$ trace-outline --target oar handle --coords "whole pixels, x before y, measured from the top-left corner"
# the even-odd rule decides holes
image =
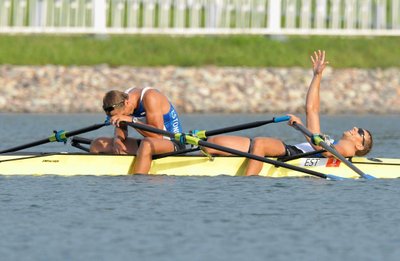
[[[319,134],[314,134],[309,130],[302,125],[295,122],[293,124],[294,128],[301,131],[302,133],[310,138],[314,145],[319,146],[323,148],[327,151],[329,152],[345,164],[351,169],[365,179],[375,179],[373,176],[366,174],[358,168],[353,164],[337,151],[334,147],[327,144]]]
[[[275,117],[273,119],[274,122],[276,123],[290,120],[290,116],[286,115],[285,116]]]

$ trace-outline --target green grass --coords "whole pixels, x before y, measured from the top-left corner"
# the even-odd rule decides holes
[[[157,36],[63,36],[31,35],[18,35],[14,36],[0,35],[0,64],[27,65],[43,65],[47,64],[66,65],[84,65],[107,64],[111,66],[127,65],[134,66],[164,66],[168,65],[185,66],[204,66],[208,65],[223,66],[270,67],[309,67],[309,57],[313,50],[322,49],[327,50],[327,58],[335,68],[346,68],[350,67],[365,68],[375,68],[400,67],[400,37],[375,37],[371,38],[361,37],[284,37],[248,36],[215,36],[181,37]]]

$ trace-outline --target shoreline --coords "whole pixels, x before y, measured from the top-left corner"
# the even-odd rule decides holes
[[[112,89],[124,90],[133,86],[142,87],[151,86],[165,92],[180,114],[229,113],[269,113],[273,114],[304,113],[305,97],[312,75],[311,69],[297,68],[258,68],[236,67],[177,67],[173,66],[161,67],[110,67],[106,65],[90,66],[21,66],[1,65],[0,70],[0,112],[8,113],[101,113],[102,98],[104,93]],[[329,66],[324,73],[321,85],[321,114],[393,114],[400,113],[400,68],[378,69],[335,69]]]

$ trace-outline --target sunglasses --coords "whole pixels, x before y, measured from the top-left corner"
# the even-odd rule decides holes
[[[122,106],[124,103],[124,101],[121,101],[121,102],[108,106],[103,105],[103,110],[107,113],[109,113],[115,109],[115,108],[122,107]]]
[[[360,128],[358,128],[358,133],[362,138],[362,144],[364,147],[365,143],[365,133],[364,129]]]

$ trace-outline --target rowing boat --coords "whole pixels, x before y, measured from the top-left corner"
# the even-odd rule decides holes
[[[158,175],[191,176],[216,176],[220,175],[239,176],[244,175],[248,159],[263,162],[263,167],[259,175],[267,177],[317,177],[330,180],[340,180],[344,178],[362,178],[368,180],[378,178],[400,178],[400,159],[368,158],[357,158],[347,159],[328,144],[317,134],[312,133],[301,124],[294,124],[297,129],[314,140],[316,146],[322,146],[324,150],[330,152],[335,158],[309,158],[323,151],[310,152],[295,156],[300,158],[287,158],[283,161],[278,159],[263,157],[205,141],[207,137],[261,126],[273,123],[283,122],[289,120],[290,116],[282,116],[263,121],[251,122],[209,131],[203,130],[195,130],[188,133],[173,133],[153,127],[149,125],[132,122],[126,122],[126,124],[137,129],[162,135],[178,142],[191,145],[192,149],[168,153],[154,157],[149,174]],[[104,123],[96,124],[68,132],[63,131],[55,131],[49,137],[0,151],[0,175],[62,175],[66,176],[81,175],[122,175],[133,174],[135,159],[133,155],[102,155],[86,153],[18,153],[17,151],[56,141],[66,143],[68,138],[72,137],[71,145],[77,148],[88,152],[90,148],[83,146],[91,144],[91,140],[79,138],[76,136],[110,125],[108,118]],[[202,148],[210,148],[236,156],[223,156],[209,157],[196,155],[184,154],[189,151],[194,151]]]
[[[61,175],[65,176],[84,175],[123,175],[132,174],[135,157],[131,155],[99,155],[87,153],[12,153],[0,155],[0,175]],[[246,167],[247,161],[246,157],[230,156],[218,156],[211,158],[200,155],[183,155],[181,156],[171,156],[153,160],[150,174],[155,175],[196,176],[216,176],[220,175],[237,176],[242,176]],[[286,163],[306,169],[308,169],[345,178],[359,178],[360,176],[336,158],[301,158],[288,161]],[[372,175],[377,178],[400,178],[400,159],[380,158],[371,158],[355,157],[349,160],[357,167],[366,173]],[[265,163],[259,176],[272,177],[312,177],[305,173]]]

